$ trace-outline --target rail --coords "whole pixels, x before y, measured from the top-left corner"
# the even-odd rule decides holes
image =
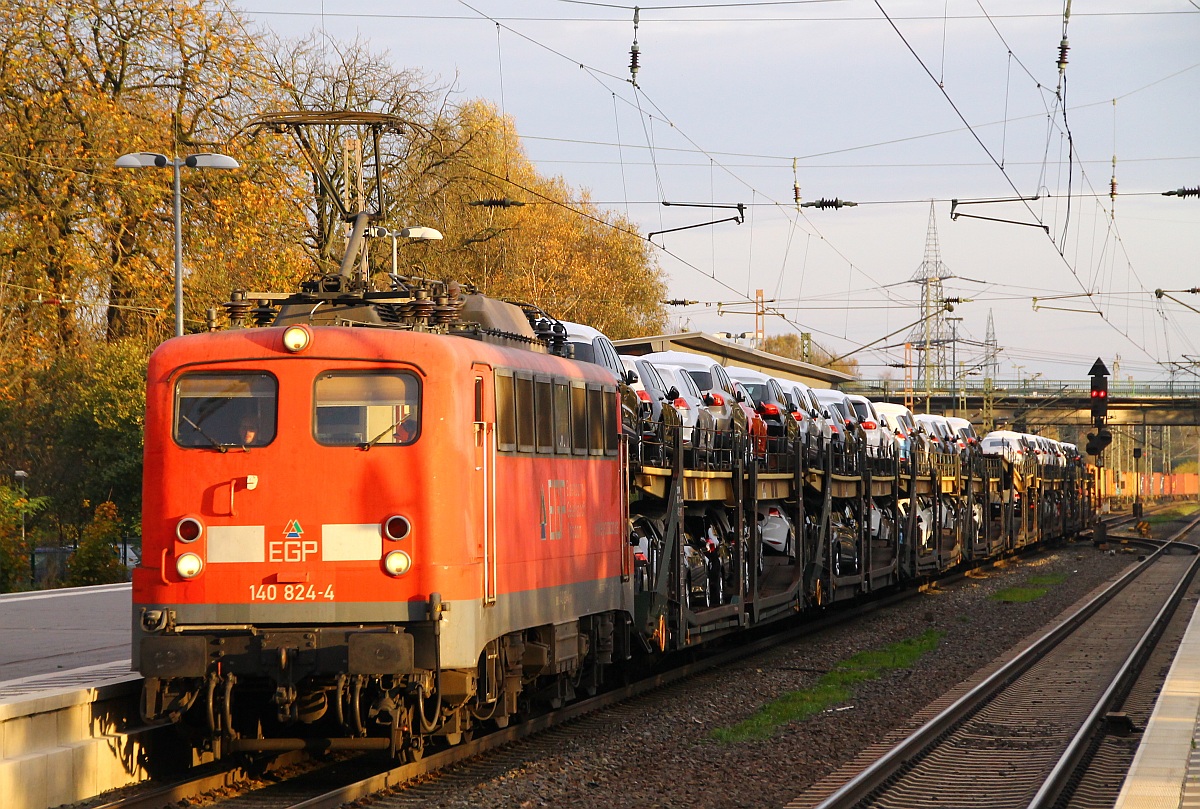
[[[1119,671],[1113,679],[1029,805],[1029,809],[1053,809],[1086,756],[1093,739],[1100,730],[1106,713],[1128,690],[1177,607],[1183,600],[1200,563],[1200,555],[1182,578]],[[1198,516],[1163,542],[1164,550],[1196,527],[1200,520]]]
[[[956,700],[949,706],[819,803],[815,809],[849,809],[868,799],[877,790],[886,786],[895,776],[921,758],[944,736],[970,717],[997,694],[1014,682],[1062,641],[1074,633],[1128,585],[1158,560],[1171,544],[1164,545],[1065,620],[1037,640],[1016,657]],[[1084,742],[1076,741],[1067,746],[1068,752],[1073,758],[1059,765],[1067,774],[1054,770],[1055,780],[1069,778]],[[1200,562],[1199,555],[1182,579],[1189,582]],[[1110,698],[1115,687],[1111,686],[1105,690],[1101,703]],[[1096,711],[1083,726],[1094,728]],[[1122,667],[1116,679],[1125,678],[1127,665]],[[1165,608],[1155,618],[1155,626],[1162,619]],[[1190,530],[1200,521],[1198,517],[1185,530]],[[1136,657],[1141,649],[1140,642],[1137,650],[1130,657]],[[1037,806],[1052,806],[1052,801]]]

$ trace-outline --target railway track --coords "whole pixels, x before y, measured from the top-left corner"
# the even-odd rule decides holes
[[[808,616],[799,626],[766,634],[706,653],[688,662],[677,658],[676,665],[623,686],[537,716],[489,734],[425,756],[416,762],[393,767],[377,754],[347,757],[327,766],[305,767],[292,774],[286,771],[303,758],[297,753],[288,753],[281,770],[272,766],[265,775],[249,773],[239,768],[189,777],[174,783],[141,788],[108,803],[90,805],[88,809],[154,809],[199,801],[210,808],[251,806],[257,809],[331,809],[369,796],[415,784],[435,773],[450,780],[506,770],[529,754],[526,744],[556,744],[552,735],[544,741],[528,741],[550,729],[577,726],[576,732],[588,732],[587,715],[721,666],[825,630],[918,594],[914,587],[852,608],[820,616]],[[402,805],[420,805],[437,786],[427,780],[409,798],[397,798]]]
[[[1200,523],[1200,516],[1179,530],[1133,569],[900,742],[881,750],[876,761],[831,791],[828,779],[788,806],[824,809],[930,806],[1048,807],[1065,804],[1074,789],[1078,794],[1074,805],[1087,806],[1098,789],[1086,775],[1089,760],[1112,758],[1114,745],[1102,742],[1129,729],[1127,717],[1114,709],[1124,700],[1200,567],[1196,546],[1179,542]]]
[[[244,772],[211,774],[131,796],[93,809],[154,809],[183,801],[198,801],[211,806],[297,807],[320,809],[336,807],[390,790],[389,805],[422,805],[444,789],[453,789],[464,780],[483,780],[514,768],[545,746],[561,745],[565,734],[588,734],[591,721],[587,715],[685,678],[842,623],[916,594],[915,588],[865,605],[814,619],[810,615],[801,626],[729,648],[629,685],[431,755],[413,764],[392,767],[378,756],[361,756],[311,773],[281,773],[258,779]],[[941,580],[943,586],[962,575],[958,574]],[[542,732],[556,726],[554,733]]]

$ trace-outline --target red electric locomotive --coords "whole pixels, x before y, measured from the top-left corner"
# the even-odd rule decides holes
[[[263,296],[254,317],[269,309],[275,324],[170,339],[151,356],[147,393],[142,565],[133,573],[134,667],[145,676],[142,711],[148,721],[188,715],[219,754],[304,747],[384,748],[415,758],[431,734],[456,742],[480,720],[503,725],[527,698],[556,703],[598,683],[602,666],[625,652],[633,598],[626,520],[627,473],[621,435],[618,381],[605,368],[556,356],[553,328],[515,306],[426,282],[400,283],[394,293],[353,292],[346,276],[331,274],[294,296]],[[235,300],[229,307],[235,320],[251,308]]]

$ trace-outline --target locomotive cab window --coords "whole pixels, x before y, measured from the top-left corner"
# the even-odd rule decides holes
[[[572,449],[571,428],[571,402],[570,385],[566,383],[554,382],[553,386],[554,408],[554,430],[555,450],[556,454],[570,454]]]
[[[383,444],[402,445],[414,443],[418,438],[421,430],[420,387],[417,377],[409,372],[367,373],[357,372],[326,372],[317,377],[314,392],[314,435],[318,443],[331,446],[361,446],[365,448]]]
[[[199,448],[262,447],[273,441],[276,433],[276,411],[278,384],[273,376],[263,373],[190,373],[182,376],[176,384],[173,433],[177,445],[189,448]]]

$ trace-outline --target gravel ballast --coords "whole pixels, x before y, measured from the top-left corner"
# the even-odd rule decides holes
[[[458,785],[424,805],[447,807],[780,807],[790,802],[812,785],[909,720],[916,713],[1058,617],[1061,613],[1130,566],[1136,557],[1079,543],[1061,545],[1036,557],[1010,561],[869,614],[846,626],[831,629],[592,715],[573,728],[552,731],[532,746],[524,763],[486,776],[452,778]],[[712,731],[733,726],[779,696],[813,686],[824,673],[854,655],[920,636],[931,629],[944,633],[936,649],[922,656],[912,668],[886,671],[879,678],[858,683],[851,698],[809,719],[783,724],[766,740],[717,742]],[[1056,574],[1066,577],[1037,599],[1021,604],[994,600],[997,591]],[[412,805],[401,794],[373,802]]]

